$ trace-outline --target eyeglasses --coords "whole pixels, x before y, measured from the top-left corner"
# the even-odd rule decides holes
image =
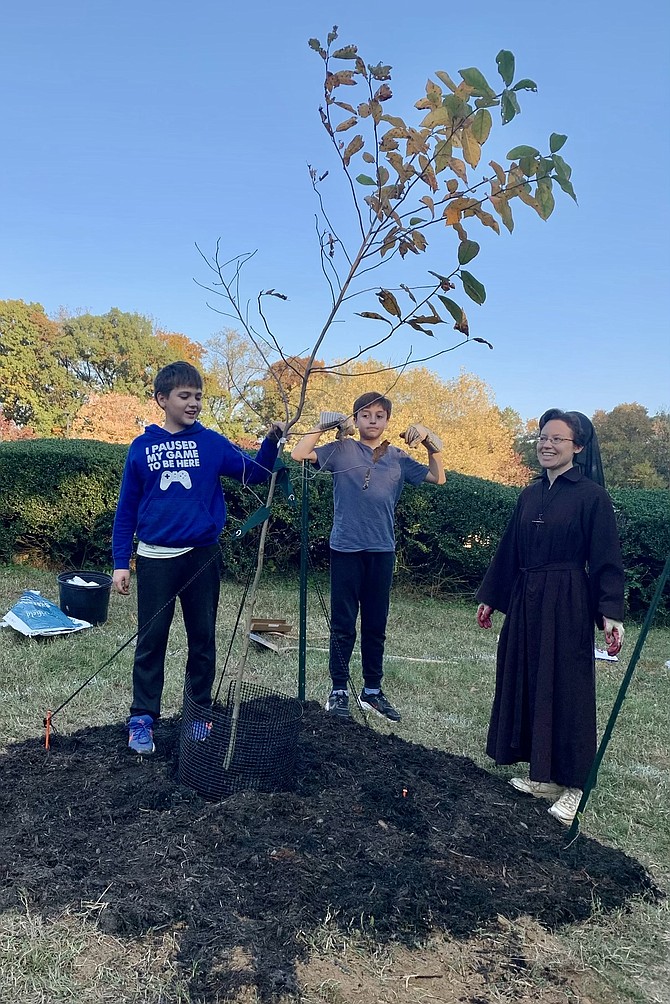
[[[540,435],[539,437],[536,437],[535,442],[542,445],[548,443],[554,446],[557,446],[565,442],[569,442],[574,443],[574,440],[565,437]]]

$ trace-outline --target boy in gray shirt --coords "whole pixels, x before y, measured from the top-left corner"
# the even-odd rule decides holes
[[[323,413],[319,424],[302,438],[291,453],[294,460],[309,461],[322,471],[332,473],[334,482],[334,520],[330,538],[331,626],[329,668],[333,686],[325,706],[328,713],[341,717],[349,717],[348,698],[349,663],[356,638],[356,622],[360,610],[361,652],[364,685],[360,698],[362,707],[395,722],[401,717],[381,690],[385,636],[395,558],[394,511],[405,482],[416,485],[423,483],[444,484],[445,476],[440,459],[441,441],[422,425],[412,425],[402,436],[412,449],[423,442],[428,454],[428,465],[420,464],[382,438],[393,410],[391,400],[376,392],[368,392],[358,397],[353,406],[353,420],[341,413]],[[323,431],[338,428],[337,441],[321,446],[316,446]],[[356,427],[359,440],[349,439]]]

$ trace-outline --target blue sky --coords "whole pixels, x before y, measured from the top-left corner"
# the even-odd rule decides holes
[[[572,166],[579,206],[557,192],[557,210],[546,224],[516,201],[514,234],[471,229],[483,250],[469,268],[487,286],[487,302],[480,308],[464,299],[473,332],[495,344],[494,352],[473,343],[432,364],[442,378],[456,377],[462,367],[488,382],[500,407],[512,406],[526,419],[553,405],[588,412],[635,400],[653,412],[670,408],[670,353],[668,349],[669,199],[665,173],[670,152],[668,6],[652,0],[625,6],[599,0],[511,7],[495,3],[419,6],[389,0],[384,6],[342,2],[238,5],[202,0],[181,4],[143,0],[32,2],[12,2],[3,11],[4,40],[0,79],[4,100],[4,151],[1,168],[0,297],[40,302],[51,315],[60,309],[104,313],[113,306],[149,315],[161,326],[203,342],[227,323],[207,306],[207,295],[194,281],[210,277],[194,246],[211,253],[219,237],[225,257],[259,249],[245,277],[246,296],[272,286],[290,298],[272,305],[273,328],[288,353],[309,348],[328,311],[328,293],[320,272],[314,228],[315,203],[306,164],[332,172],[324,193],[330,210],[346,231],[350,210],[336,177],[334,158],[318,118],[323,65],[306,43],[338,24],[341,43],[355,42],[366,62],[392,64],[395,101],[385,109],[408,118],[429,77],[441,68],[456,78],[460,67],[477,66],[497,85],[495,57],[501,47],[515,52],[517,75],[537,80],[539,93],[522,95],[523,114],[486,144],[485,159],[500,159],[520,141],[543,147],[552,130],[569,135],[563,155]],[[378,330],[348,315],[325,343],[324,358],[339,358]],[[455,266],[455,244],[446,231],[436,237],[422,264],[443,273]],[[410,345],[423,356],[427,340],[402,334],[384,356],[403,360]],[[374,295],[354,308],[375,310]]]

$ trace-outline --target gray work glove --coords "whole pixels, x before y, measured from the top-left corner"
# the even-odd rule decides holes
[[[336,439],[340,439],[355,434],[355,428],[352,417],[343,413],[323,411],[320,415],[318,426],[321,431],[327,431],[337,429]]]
[[[401,433],[401,437],[410,449],[415,449],[422,443],[430,453],[436,453],[441,452],[443,448],[443,444],[439,436],[431,431],[426,426],[419,424],[414,424],[409,426],[405,432]]]

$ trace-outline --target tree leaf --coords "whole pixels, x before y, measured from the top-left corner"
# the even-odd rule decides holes
[[[475,99],[475,105],[477,109],[485,109],[491,107],[497,106],[500,104],[500,100],[497,98],[492,99],[480,97]]]
[[[479,162],[481,155],[481,148],[474,136],[470,128],[463,128],[461,132],[461,136],[464,159],[471,167],[476,168]]]
[[[563,191],[567,194],[577,203],[577,199],[571,182],[568,180],[557,176],[556,179],[557,182]]]
[[[476,112],[472,121],[471,130],[474,137],[481,146],[485,143],[489,135],[492,125],[492,115],[485,109],[481,109]]]
[[[436,71],[436,75],[453,93],[458,89],[456,85],[445,71]]]
[[[375,312],[367,311],[357,312],[357,316],[360,316],[364,318],[380,320],[392,326],[392,322],[387,318]]]
[[[335,132],[342,132],[348,130],[357,124],[358,120],[356,116],[352,116],[345,120],[336,126]]]
[[[401,317],[401,310],[397,301],[393,293],[388,290],[382,288],[377,295],[380,303],[387,312],[399,318]]]
[[[489,98],[495,98],[495,92],[490,86],[481,72],[475,67],[464,68],[459,70],[460,75],[472,90],[472,95]]]
[[[458,325],[461,323],[463,318],[464,312],[460,306],[456,302],[441,294],[437,295]]]
[[[503,125],[508,124],[521,110],[515,93],[506,89],[502,94],[501,105],[501,116]]]
[[[359,184],[369,186],[376,186],[376,182],[370,177],[363,174],[359,174],[355,179]]]
[[[528,157],[534,158],[539,156],[539,152],[536,148],[526,145],[519,145],[510,150],[507,155],[507,159],[512,160]]]
[[[572,170],[571,168],[559,154],[554,154],[552,160],[555,171],[558,178],[562,178],[565,180],[569,180],[571,176]]]
[[[375,163],[375,159],[374,155],[367,151],[362,154],[362,158],[366,163],[373,164]]]
[[[418,201],[426,205],[430,210],[433,218],[435,214],[435,207],[434,200],[429,196],[423,196]]]
[[[415,305],[417,302],[416,298],[413,293],[411,289],[405,284],[401,282],[400,286],[407,294],[412,301]]]
[[[497,55],[496,60],[498,71],[507,87],[511,84],[514,76],[515,66],[515,57],[511,51],[502,49]]]
[[[460,265],[466,264],[477,256],[480,250],[480,246],[477,242],[470,240],[460,242],[458,250],[458,260]]]
[[[475,337],[474,336],[473,341],[487,345],[489,349],[493,350],[493,345],[485,339],[480,337]]]
[[[308,43],[309,47],[315,51],[319,52],[322,48],[321,44],[319,40],[315,38],[309,38]]]
[[[362,135],[356,134],[352,139],[347,146],[343,154],[343,162],[345,167],[349,165],[352,156],[353,156],[363,148],[364,143]]]
[[[411,218],[409,222],[409,226],[415,226],[421,224],[425,222],[422,218],[415,216]]]
[[[480,305],[484,304],[486,297],[486,293],[485,288],[481,282],[475,278],[472,274],[465,270],[461,269],[460,274],[464,289],[467,295],[475,302]]]
[[[555,153],[560,150],[567,140],[567,135],[562,134],[552,133],[549,140],[549,145],[551,153]]]
[[[534,81],[525,78],[520,81],[516,83],[512,89],[513,91],[526,90],[537,92],[537,85]]]
[[[423,327],[421,323],[416,319],[410,319],[404,323],[408,323],[413,329],[432,337],[434,337],[433,332]]]
[[[538,181],[536,188],[536,200],[538,207],[538,213],[543,220],[548,219],[554,209],[555,201],[553,196],[551,179],[545,178]]]
[[[427,242],[425,237],[421,231],[413,230],[411,233],[412,240],[416,248],[420,251],[424,251],[427,246]]]
[[[391,79],[391,72],[392,67],[389,65],[384,65],[380,63],[373,66],[368,64],[368,70],[373,78],[381,81]]]
[[[334,51],[331,53],[332,58],[347,59],[355,59],[357,55],[358,50],[356,45],[349,45]]]

